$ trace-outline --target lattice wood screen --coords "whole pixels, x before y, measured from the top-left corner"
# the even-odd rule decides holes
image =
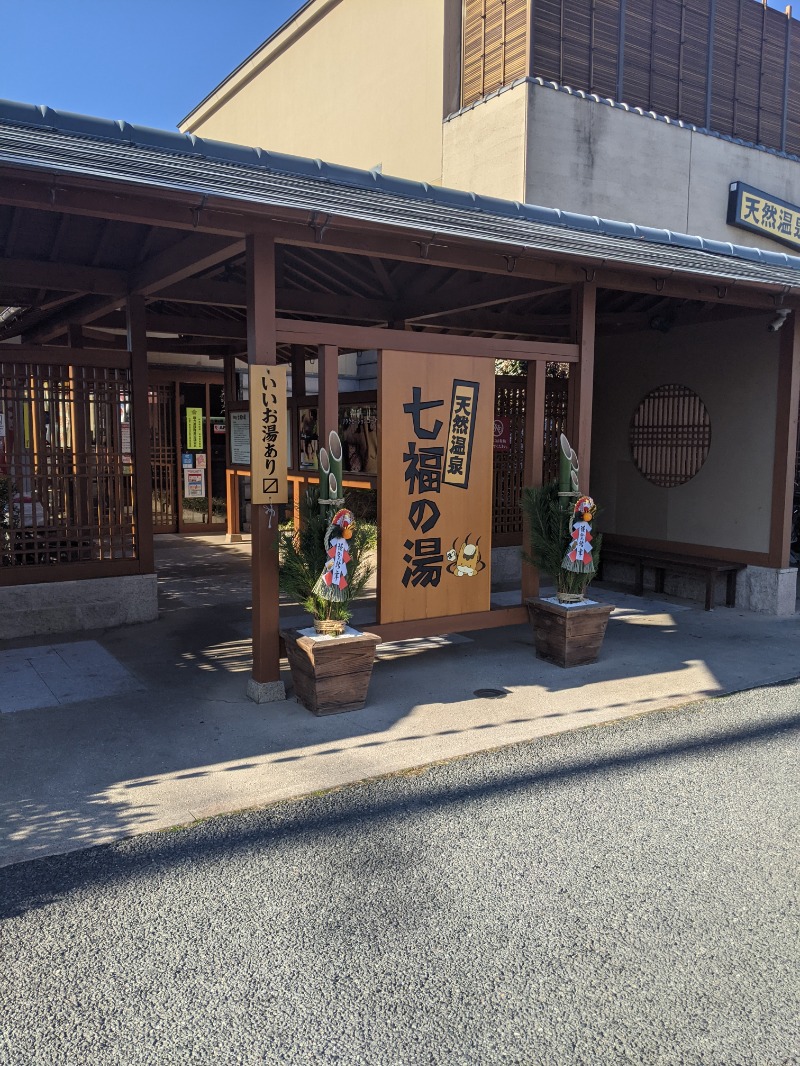
[[[1,362],[0,367],[0,551],[2,567],[47,566],[136,558],[137,550],[134,520],[133,455],[130,370],[120,368]]]
[[[653,484],[664,487],[674,487],[687,482],[697,474],[707,458],[711,441],[711,428],[709,415],[700,397],[687,387],[679,384],[666,384],[650,392],[641,402],[632,418],[629,440],[633,461],[640,473]]]
[[[520,506],[520,497],[524,482],[524,437],[526,382],[522,377],[496,377],[495,382],[495,414],[497,418],[508,418],[510,423],[510,447],[508,452],[495,451],[494,459],[493,543],[497,546],[522,544],[522,516]],[[566,428],[568,382],[566,378],[548,378],[546,379],[544,452],[542,477],[545,484],[558,476],[558,459],[559,437]]]
[[[167,532],[177,530],[176,442],[175,437],[175,383],[160,383],[149,387],[149,410],[153,511],[153,526],[155,532]]]
[[[747,0],[594,0],[535,0],[532,21],[532,75],[705,127],[749,141],[793,153],[800,152],[800,35],[797,21],[775,6]]]
[[[466,106],[487,94],[527,74],[528,0],[465,0],[463,25],[462,80],[462,106]]]

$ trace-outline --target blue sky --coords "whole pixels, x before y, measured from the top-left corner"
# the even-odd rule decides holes
[[[0,0],[0,24],[2,28],[2,57],[0,61],[0,98],[47,105],[56,109],[125,120],[137,124],[171,129],[210,91],[298,8],[304,0]]]

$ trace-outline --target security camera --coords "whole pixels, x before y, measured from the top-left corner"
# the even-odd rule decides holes
[[[767,328],[769,332],[776,332],[780,330],[785,323],[791,311],[787,308],[785,309],[780,309],[776,312],[775,316],[768,325]]]

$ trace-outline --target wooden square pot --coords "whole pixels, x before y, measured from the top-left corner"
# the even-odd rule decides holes
[[[315,639],[296,630],[286,630],[280,632],[284,640],[296,696],[299,702],[317,716],[333,714],[362,708],[365,704],[379,637],[371,633],[361,633],[322,639]]]
[[[526,600],[530,619],[534,630],[534,640],[537,657],[566,668],[591,663],[597,660],[613,606],[598,604],[581,604],[568,607],[539,598]]]

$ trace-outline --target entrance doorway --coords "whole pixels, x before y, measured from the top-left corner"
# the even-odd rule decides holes
[[[226,483],[226,426],[223,385],[220,376],[193,372],[150,370],[149,401],[153,522],[155,533],[196,533],[219,532],[226,528],[227,514]]]

